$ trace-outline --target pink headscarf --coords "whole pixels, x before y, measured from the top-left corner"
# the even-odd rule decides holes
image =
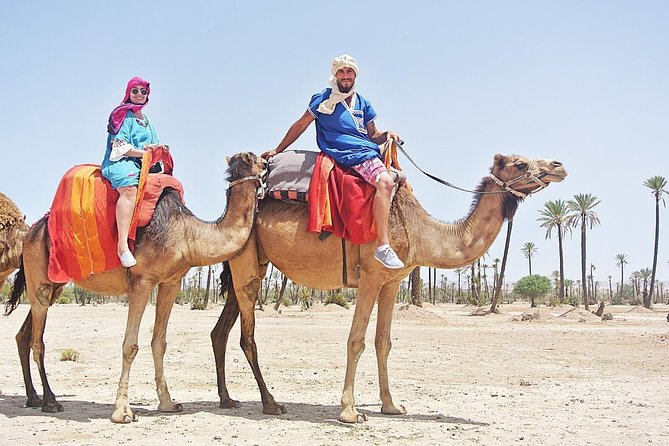
[[[111,134],[117,134],[129,109],[134,113],[135,113],[142,109],[149,101],[150,83],[139,77],[133,77],[128,81],[123,102],[112,111],[109,117],[107,131]],[[144,86],[147,90],[147,101],[143,104],[135,104],[130,101],[130,93],[131,89],[138,86]]]

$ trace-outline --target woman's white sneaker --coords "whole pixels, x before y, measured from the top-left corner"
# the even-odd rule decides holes
[[[121,254],[119,254],[119,257],[122,265],[127,268],[136,265],[137,261],[133,255],[130,251],[126,251]]]

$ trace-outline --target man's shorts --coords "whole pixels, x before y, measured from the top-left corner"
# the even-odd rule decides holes
[[[376,157],[367,160],[360,164],[351,167],[367,182],[372,185],[375,185],[379,180],[380,176],[383,172],[387,172],[387,168],[383,163],[378,157]]]

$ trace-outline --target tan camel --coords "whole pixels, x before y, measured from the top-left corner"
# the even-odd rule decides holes
[[[138,332],[142,316],[153,288],[158,287],[153,334],[151,344],[160,412],[179,412],[183,408],[171,399],[164,376],[163,359],[166,348],[166,327],[182,279],[191,267],[218,263],[229,259],[240,251],[250,235],[257,203],[257,198],[266,166],[265,161],[250,153],[242,153],[229,158],[228,178],[230,182],[226,214],[214,222],[206,222],[197,218],[181,203],[177,192],[171,189],[164,192],[149,225],[139,231],[135,251],[138,264],[130,269],[121,267],[75,282],[79,287],[105,295],[127,295],[129,304],[127,324],[122,349],[123,363],[112,420],[120,424],[138,420],[129,406],[128,393],[130,367],[138,351]],[[7,315],[17,306],[21,292],[26,289],[30,300],[31,310],[16,337],[28,399],[26,406],[35,407],[41,405],[44,412],[59,412],[63,410],[49,386],[45,369],[43,336],[48,308],[56,300],[65,284],[51,282],[47,275],[49,242],[46,217],[34,226],[24,239],[23,262],[6,308]],[[30,374],[29,356],[31,346],[43,385],[43,401],[39,398],[33,386]]]
[[[393,308],[401,281],[418,265],[447,269],[457,268],[469,264],[486,252],[496,238],[505,219],[512,216],[523,197],[545,187],[550,183],[562,181],[568,175],[560,162],[545,160],[531,161],[521,157],[496,155],[490,175],[482,180],[468,216],[451,225],[432,219],[406,188],[400,188],[394,199],[389,226],[391,244],[407,267],[400,270],[387,269],[374,259],[374,242],[361,246],[345,242],[345,266],[341,239],[331,236],[321,242],[317,234],[307,232],[308,207],[269,199],[261,201],[253,232],[245,249],[235,258],[229,261],[233,286],[218,322],[211,334],[217,367],[220,407],[237,407],[240,402],[230,399],[225,380],[225,354],[228,335],[237,317],[241,313],[241,345],[253,371],[261,393],[264,414],[285,414],[285,408],[274,400],[263,380],[258,363],[254,332],[254,306],[261,281],[270,262],[291,280],[308,287],[320,289],[337,289],[343,287],[358,287],[358,295],[347,345],[347,364],[339,419],[344,422],[364,421],[367,417],[356,410],[354,396],[354,380],[358,361],[365,347],[365,334],[374,303],[378,300],[378,312],[375,341],[382,413],[387,414],[406,414],[405,407],[394,404],[389,390],[387,361],[391,345],[390,334]]]
[[[20,266],[20,258],[22,251],[22,240],[29,229],[25,222],[25,218],[13,201],[3,193],[0,193],[0,287],[1,289],[8,276]]]

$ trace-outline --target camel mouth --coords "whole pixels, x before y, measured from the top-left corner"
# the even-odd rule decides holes
[[[567,170],[560,166],[552,170],[548,171],[542,172],[541,181],[546,183],[559,182],[563,181],[568,175]]]

